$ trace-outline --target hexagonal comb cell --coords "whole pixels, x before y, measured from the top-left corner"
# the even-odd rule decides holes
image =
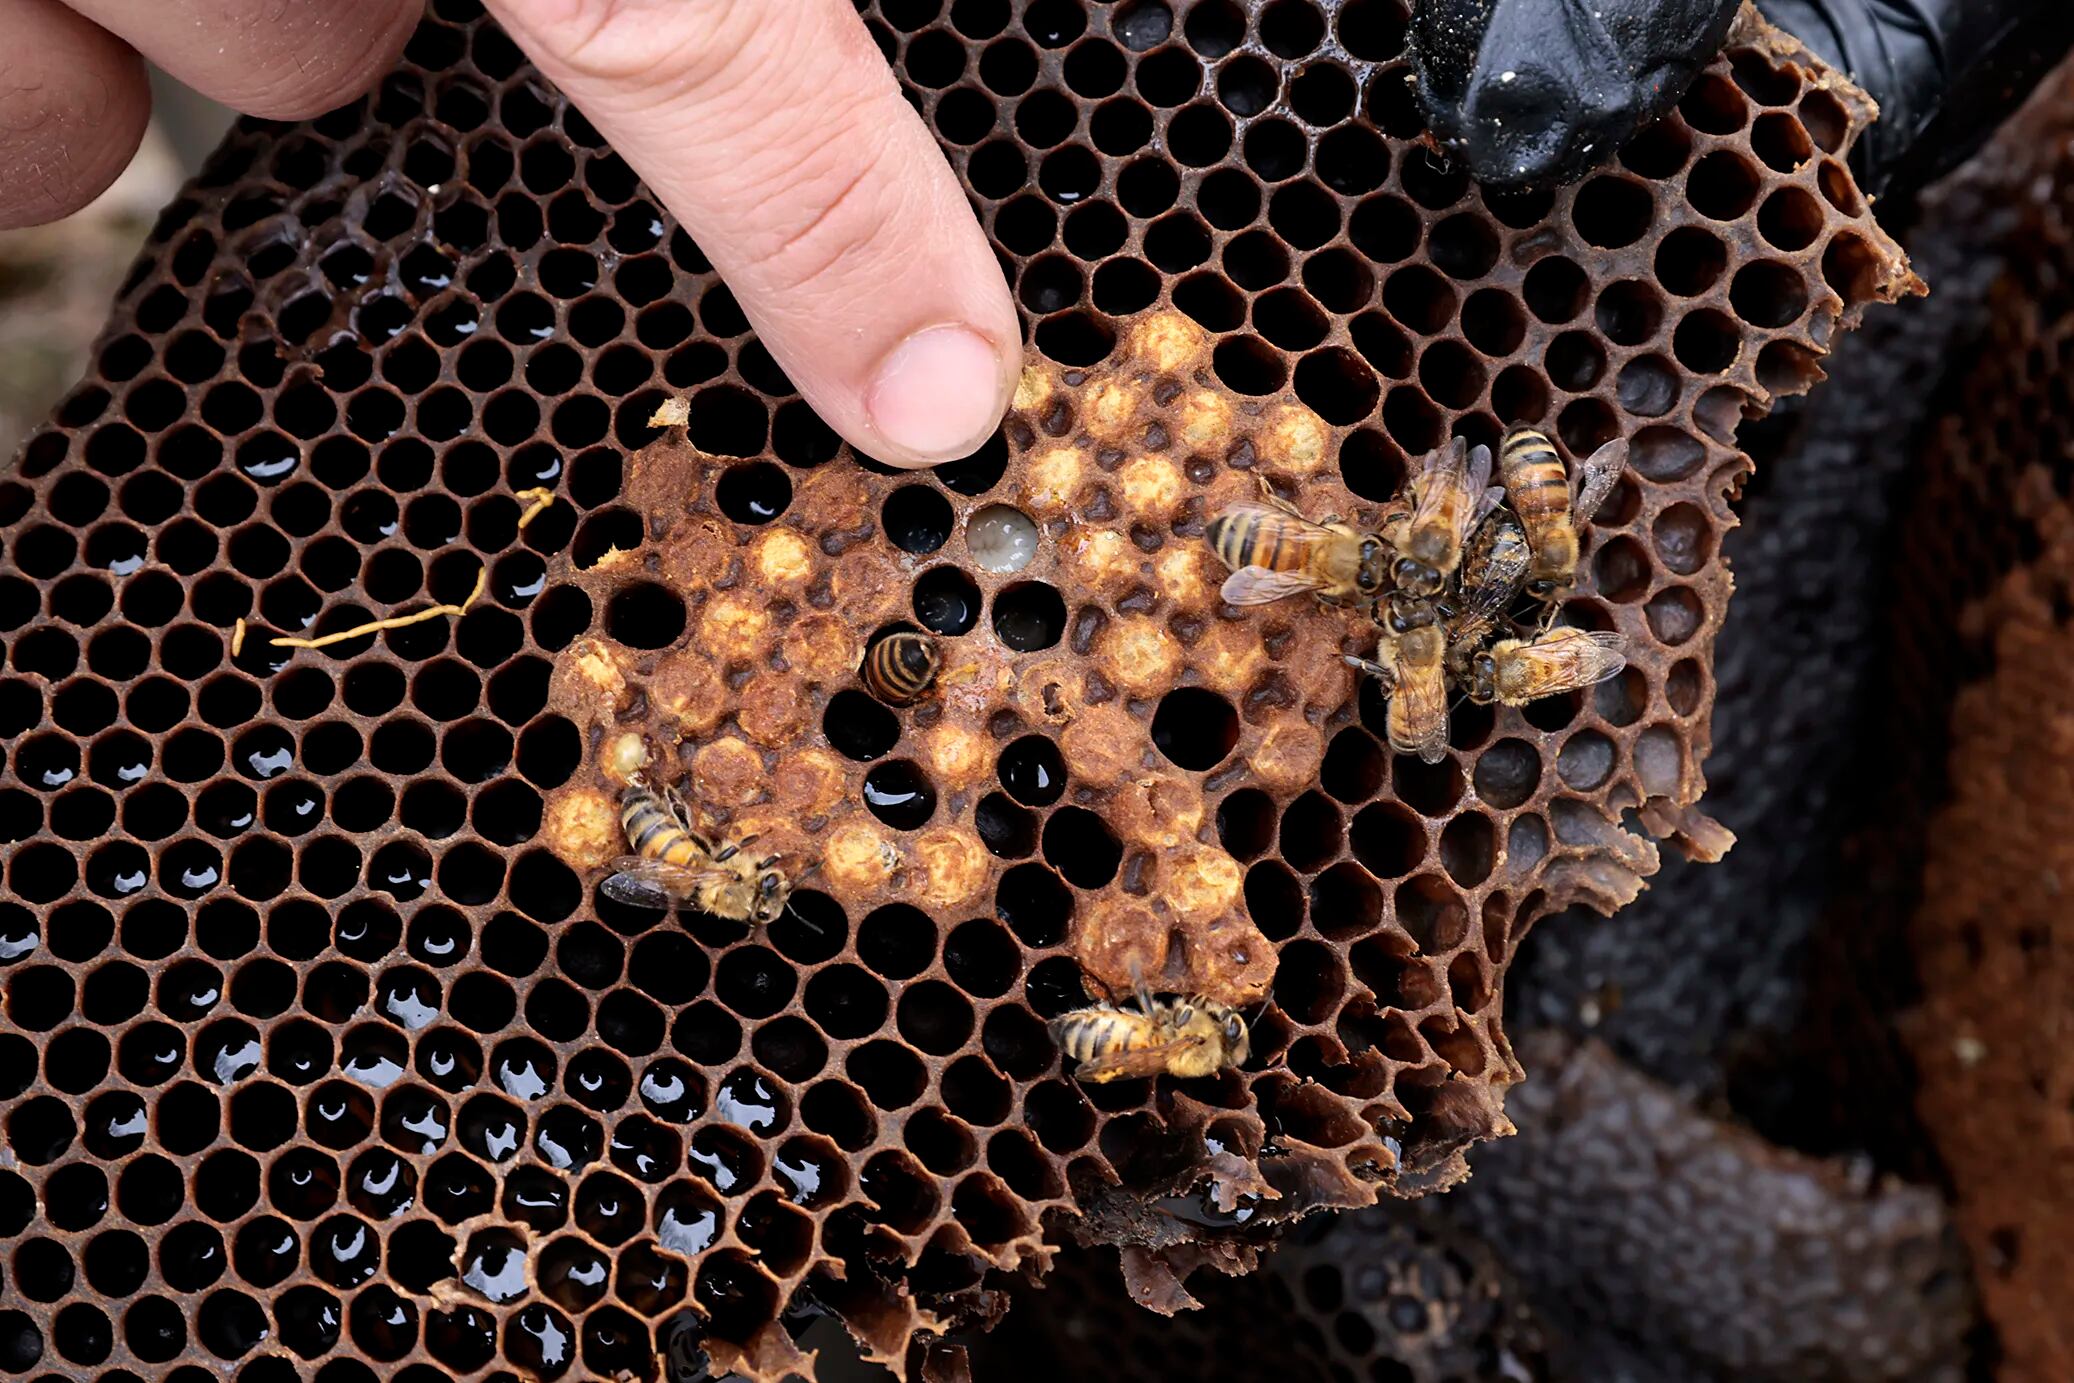
[[[2074,306],[2059,278],[2072,266],[2066,134],[2074,117],[2064,81],[2052,84],[1997,138],[2009,179],[2050,191],[2024,203],[2014,223],[1980,239],[1992,268],[1978,346],[1927,430],[1892,569],[1895,646],[1880,672],[1896,689],[1879,731],[1894,742],[1921,746],[1877,782],[1888,808],[1865,832],[1869,843],[1921,861],[1887,889],[1841,909],[1843,924],[1874,920],[1884,904],[1894,920],[1858,934],[1852,960],[1874,946],[1908,954],[1913,995],[1896,1021],[1917,1078],[1915,1112],[1940,1163],[1951,1168],[1952,1215],[1977,1266],[1982,1309],[2000,1341],[2002,1366],[2014,1375],[2048,1377],[2074,1366],[2074,1348],[2058,1321],[2068,1303],[2064,1200],[2055,1183],[2070,1141],[2058,1114],[2070,1064],[2050,1025],[2068,987],[2061,872],[2070,866],[2065,825],[2074,801],[2054,739],[2070,703],[2062,675],[2074,605],[2074,472],[2066,463],[2068,365],[2074,361]],[[1998,1166],[1978,1129],[1951,1124],[1962,1110],[2013,1135]]]
[[[1738,419],[1815,380],[1834,328],[1914,284],[1843,167],[1867,107],[1791,42],[1746,16],[1704,90],[1581,187],[1548,197],[1486,197],[1417,140],[1398,3],[869,3],[863,20],[948,148],[1029,312],[1032,370],[999,438],[927,476],[857,464],[776,371],[697,247],[472,3],[438,0],[399,68],[365,101],[304,126],[243,125],[155,228],[92,368],[0,486],[0,790],[4,1093],[0,1225],[24,1300],[0,1316],[8,1358],[285,1371],[283,1352],[341,1378],[572,1369],[655,1377],[664,1353],[770,1378],[804,1364],[788,1326],[818,1304],[885,1359],[985,1303],[984,1271],[1043,1261],[1047,1234],[1135,1244],[1148,1281],[1247,1226],[1450,1182],[1520,1073],[1499,1023],[1505,969],[1526,927],[1572,901],[1618,906],[1657,860],[1621,813],[1701,854],[1724,842],[1695,807],[1708,735],[1707,663],[1729,590],[1719,555]],[[1455,434],[1489,444],[1512,422],[1541,426],[1573,457],[1624,435],[1633,465],[1589,535],[1568,621],[1628,638],[1631,668],[1590,695],[1457,713],[1437,764],[1386,751],[1383,698],[1340,662],[1373,636],[1343,609],[1222,606],[1205,525],[1265,480],[1307,514],[1373,524],[1417,458]],[[1252,1058],[1182,1092],[1143,1080],[1085,1089],[1062,1071],[1046,1020],[1134,980],[1243,1006]],[[601,886],[626,844],[617,797],[633,777],[671,788],[792,886],[760,926],[643,906]],[[914,697],[859,677],[866,652],[920,636],[942,657]],[[1724,78],[1732,63],[1773,73],[1761,115]]]

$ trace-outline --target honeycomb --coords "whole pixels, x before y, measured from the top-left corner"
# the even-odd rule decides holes
[[[2069,1250],[2054,1230],[2073,1192],[2065,1162],[2074,1140],[2065,1127],[2070,1065],[2056,1033],[2074,993],[2074,979],[2050,940],[2066,915],[2060,891],[2074,864],[2067,841],[2074,796],[2066,754],[2074,710],[2064,674],[2069,647],[2067,593],[2074,582],[2074,508],[2056,498],[2034,516],[2045,553],[2007,574],[1996,592],[1971,610],[1996,667],[1992,677],[1959,693],[1951,724],[1953,797],[1932,822],[1922,879],[1923,903],[1911,926],[1925,995],[1906,1025],[1919,1073],[1918,1111],[1933,1136],[1957,1195],[1956,1217],[1969,1238],[1988,1316],[1999,1327],[2003,1376],[2013,1380],[2054,1380],[2074,1369],[2074,1336],[2067,1327]],[[1995,1136],[1972,1126],[1990,1109]]]
[[[1921,741],[1920,728],[1895,733],[1880,714],[1893,695],[1887,621],[1896,575],[1865,554],[1885,550],[1903,504],[1903,484],[1947,403],[1938,387],[1979,329],[2037,151],[2055,143],[2033,120],[2018,120],[1974,162],[1918,201],[1914,220],[1894,229],[1934,293],[1875,316],[1829,366],[1830,381],[1801,406],[1744,428],[1739,438],[1758,465],[1736,508],[1742,523],[1722,544],[1736,576],[1734,612],[1715,649],[1714,739],[1707,762],[1707,811],[1738,836],[1734,850],[1716,865],[1671,859],[1614,928],[1581,911],[1538,925],[1508,985],[1508,1021],[1516,1031],[1548,1026],[1598,1037],[1638,1070],[1693,1094],[1704,1108],[1731,1102],[1737,1115],[1794,1146],[1821,1150],[1879,1143],[1882,1165],[1926,1178],[1920,1135],[1892,1127],[1909,1121],[1905,1079],[1867,1045],[1888,1046],[1892,1028],[1867,1002],[1906,961],[1907,939],[1872,915],[1837,918],[1837,905],[1865,892],[1864,844],[1851,838],[1884,812],[1897,745]],[[2067,124],[2073,87],[2064,77],[2040,93]]]
[[[2074,800],[2065,751],[2071,709],[2064,676],[2074,585],[2074,467],[2067,459],[2069,365],[2074,362],[2074,304],[2065,277],[2074,266],[2074,83],[2063,70],[2031,118],[2032,149],[2014,226],[1996,247],[2007,266],[1986,295],[1987,324],[1928,438],[1898,551],[1888,682],[1896,689],[1886,731],[1920,747],[1890,775],[1895,808],[1880,846],[1914,850],[1922,866],[1870,900],[1889,909],[1917,962],[1901,1023],[1917,1082],[1916,1109],[1941,1162],[1995,1338],[2000,1376],[2015,1380],[2060,1379],[2074,1369],[2074,1334],[2069,1333],[2067,1106],[2073,1074],[2062,1039],[2070,990],[2061,895],[2070,865],[2065,828]]]
[[[1203,1308],[1166,1321],[1133,1307],[1115,1261],[1084,1251],[1063,1255],[1038,1290],[1025,1290],[1001,1325],[974,1344],[974,1377],[1054,1376],[1117,1381],[1156,1376],[1236,1383],[1272,1375],[1304,1383],[1352,1383],[1356,1378],[1401,1383],[1489,1380],[1519,1383],[1595,1375],[1557,1371],[1549,1337],[1488,1247],[1443,1222],[1444,1201],[1388,1201],[1368,1211],[1307,1221],[1248,1279],[1210,1277],[1197,1283]]]
[[[1536,1074],[1509,1101],[1523,1136],[1479,1152],[1476,1176],[1440,1206],[1456,1228],[1494,1246],[1555,1342],[1558,1378],[1709,1378],[1956,1383],[1967,1376],[1963,1340],[1973,1321],[1963,1259],[1935,1190],[1875,1177],[1862,1162],[1815,1159],[1785,1150],[1694,1110],[1679,1094],[1624,1065],[1602,1044],[1542,1031],[1521,1039],[1521,1056]]]
[[[1293,1229],[1252,1279],[1191,1279],[1204,1308],[1165,1322],[1133,1309],[1115,1266],[1070,1254],[974,1350],[975,1377],[1003,1376],[1016,1367],[1097,1379],[1143,1378],[1149,1369],[1208,1382],[1272,1377],[1417,1383],[1586,1379],[1608,1383],[1678,1383],[1699,1378],[1955,1383],[1964,1376],[1971,1302],[1960,1252],[1934,1192],[1874,1178],[1862,1166],[1787,1153],[1696,1111],[1675,1091],[1632,1070],[1603,1045],[1540,1031],[1521,1040],[1521,1056],[1536,1076],[1510,1099],[1522,1136],[1475,1152],[1477,1176],[1449,1195],[1315,1219]]]
[[[245,121],[157,225],[84,381],[1,481],[0,966],[2,1365],[99,1377],[421,1379],[502,1372],[656,1377],[664,1352],[765,1378],[810,1366],[791,1336],[814,1312],[838,1313],[875,1358],[946,1375],[954,1364],[909,1342],[1001,1308],[990,1270],[1040,1266],[1061,1237],[1123,1243],[1139,1299],[1172,1301],[1189,1266],[1245,1267],[1279,1220],[1449,1183],[1519,1072],[1497,1016],[1512,946],[1547,911],[1631,899],[1658,856],[1620,815],[1706,855],[1725,839],[1696,809],[1728,572],[1719,559],[1740,418],[1814,382],[1836,328],[1915,284],[1841,163],[1870,106],[1751,13],[1679,107],[1597,176],[1561,194],[1488,198],[1420,142],[1395,2],[879,0],[864,18],[951,154],[1004,257],[1039,360],[1008,428],[976,456],[923,476],[855,462],[793,394],[700,254],[596,135],[466,0],[442,0],[373,96],[304,126]],[[1512,420],[1544,425],[1575,455],[1626,434],[1635,466],[1599,519],[1569,620],[1628,634],[1634,665],[1588,697],[1458,711],[1442,764],[1392,760],[1378,740],[1384,703],[1337,664],[1371,633],[1311,607],[1226,613],[1203,596],[1205,507],[1271,476],[1306,506],[1370,514],[1450,432],[1489,442]],[[766,933],[599,899],[600,791],[646,752],[734,834],[757,830],[819,862]],[[1082,1089],[1060,1074],[1043,1021],[1136,966],[1160,981],[1258,1000],[1253,1063],[1183,1090]],[[940,696],[899,714],[859,701],[845,662],[889,619],[937,629],[949,652]],[[1037,540],[1024,571],[980,571],[980,519]]]

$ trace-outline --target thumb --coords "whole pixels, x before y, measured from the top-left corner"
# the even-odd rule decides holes
[[[976,449],[1000,423],[1020,370],[1020,327],[1000,267],[957,181],[923,122],[903,98],[850,0],[487,0],[493,13],[679,220],[721,274],[770,353],[824,420],[862,452],[894,465],[921,466],[956,459]]]

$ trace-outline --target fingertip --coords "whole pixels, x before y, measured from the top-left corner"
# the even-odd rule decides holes
[[[351,102],[372,88],[401,58],[424,10],[423,0],[300,0],[284,7],[278,0],[158,0],[143,6],[132,0],[64,0],[142,52],[172,77],[247,115],[280,122],[311,119]]]
[[[0,0],[0,33],[6,33],[13,57],[7,63],[9,80],[0,83],[0,231],[56,221],[87,206],[116,180],[140,146],[149,121],[150,99],[144,63],[133,49],[90,21],[44,0]]]
[[[386,16],[376,23],[372,15],[359,15],[348,45],[338,51],[292,55],[294,61],[311,69],[271,74],[263,83],[221,99],[238,111],[264,119],[288,122],[315,119],[368,93],[399,61],[416,26],[416,10],[407,0],[389,0]],[[230,77],[208,77],[196,85],[207,87]]]
[[[890,350],[874,372],[864,394],[864,417],[871,431],[862,448],[882,462],[906,468],[924,468],[959,459],[977,450],[999,426],[1013,395],[1013,384],[1020,371],[1020,345],[1012,339],[1005,343],[964,324],[941,324],[915,332]]]

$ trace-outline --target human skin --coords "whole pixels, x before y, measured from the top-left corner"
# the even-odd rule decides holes
[[[491,13],[640,175],[722,274],[765,346],[821,417],[860,451],[894,465],[925,467],[969,454],[1000,422],[1021,367],[1019,323],[998,263],[936,141],[904,98],[849,0],[486,0]],[[0,0],[0,229],[53,221],[87,204],[122,171],[141,139],[150,113],[144,60],[242,113],[280,120],[307,119],[364,93],[400,56],[424,0]]]

